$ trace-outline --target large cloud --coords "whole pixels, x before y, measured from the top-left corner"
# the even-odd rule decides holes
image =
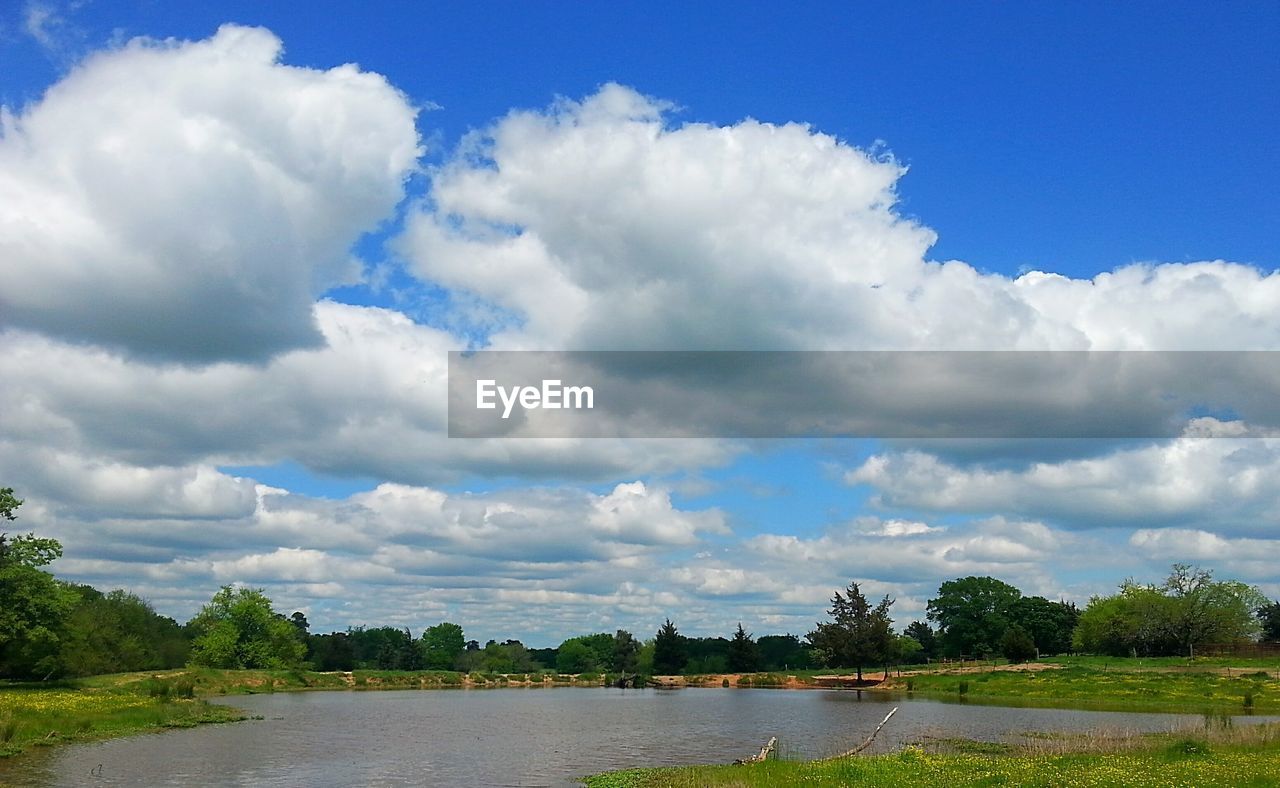
[[[1280,347],[1280,275],[1221,261],[1171,265],[1134,265],[1084,281],[1036,271],[1015,278],[981,272],[967,263],[927,261],[933,231],[896,211],[896,183],[906,170],[892,158],[857,149],[801,124],[774,125],[749,120],[730,126],[672,125],[670,105],[615,84],[579,102],[561,100],[545,111],[515,111],[471,139],[453,160],[434,174],[431,196],[411,217],[401,244],[423,278],[474,294],[514,314],[514,326],[493,336],[495,347],[561,349],[1272,349]]]
[[[312,317],[313,298],[326,288],[360,275],[348,252],[353,242],[392,213],[419,153],[414,107],[382,77],[348,65],[324,71],[280,65],[281,42],[267,30],[227,25],[209,40],[194,42],[135,40],[120,48],[90,57],[35,104],[15,115],[7,107],[0,118],[0,251],[7,273],[0,281],[0,320],[77,341],[123,348],[139,355],[181,360],[264,359],[283,349],[321,342]]]

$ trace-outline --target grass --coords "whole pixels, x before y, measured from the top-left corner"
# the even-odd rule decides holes
[[[1189,730],[1160,735],[1052,737],[1017,748],[973,742],[947,753],[935,753],[911,746],[896,754],[811,762],[777,761],[741,766],[697,766],[613,772],[586,778],[588,788],[667,788],[725,786],[740,788],[768,788],[790,786],[897,786],[931,788],[938,786],[1040,786],[1058,788],[1104,786],[1195,786],[1280,786],[1280,725],[1250,726],[1212,730]]]
[[[149,677],[128,686],[96,686],[67,681],[51,687],[16,684],[0,686],[0,757],[16,755],[32,746],[47,745],[63,741],[93,739],[164,728],[191,727],[199,724],[240,720],[244,716],[236,710],[187,697],[189,685]]]
[[[885,688],[906,690],[909,682],[913,695],[1008,705],[1026,705],[1137,711],[1265,713],[1280,713],[1280,678],[1264,670],[1234,671],[1231,676],[1209,670],[1178,672],[1138,669],[1112,661],[1107,668],[1075,664],[1061,668],[1036,671],[996,671],[961,673],[948,672],[924,673],[892,680]]]

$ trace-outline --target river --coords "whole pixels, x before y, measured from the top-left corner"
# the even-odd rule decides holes
[[[557,786],[574,784],[577,776],[633,766],[728,762],[755,753],[768,737],[777,735],[783,756],[814,757],[840,752],[861,742],[894,705],[900,708],[872,749],[891,750],[932,736],[1015,741],[1022,733],[1108,729],[1159,731],[1201,721],[1199,716],[1000,707],[898,698],[846,690],[689,689],[681,690],[624,690],[603,688],[277,693],[221,700],[264,719],[42,749],[0,763],[0,783],[21,786],[419,786]]]

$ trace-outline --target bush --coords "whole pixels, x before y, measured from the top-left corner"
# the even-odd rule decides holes
[[[1001,653],[1012,662],[1018,663],[1027,661],[1034,658],[1037,653],[1034,640],[1028,632],[1020,626],[1014,625],[1007,629],[1001,639]]]

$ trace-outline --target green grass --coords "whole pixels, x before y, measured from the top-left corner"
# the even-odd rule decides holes
[[[1124,669],[1114,661],[1108,668],[1075,666],[1032,672],[996,671],[969,673],[932,673],[916,675],[895,680],[890,688],[905,689],[909,679],[914,695],[1008,705],[1052,706],[1119,710],[1280,713],[1280,680],[1260,670],[1249,673],[1237,672],[1230,676],[1208,671],[1182,672]]]
[[[807,762],[782,760],[748,765],[702,766],[630,770],[587,777],[589,788],[650,788],[658,786],[733,786],[741,788],[804,785],[829,786],[1054,786],[1280,786],[1280,724],[1267,725],[1190,727],[1171,733],[1118,735],[1102,731],[1032,737],[1021,746],[953,739],[934,742],[944,751],[927,751],[914,745],[894,754]]]
[[[0,757],[16,755],[33,746],[54,744],[62,741],[101,738],[157,729],[194,726],[198,724],[234,721],[244,718],[237,710],[186,697],[186,685],[149,678],[145,680],[114,686],[62,682],[50,687],[15,684],[0,686]]]

